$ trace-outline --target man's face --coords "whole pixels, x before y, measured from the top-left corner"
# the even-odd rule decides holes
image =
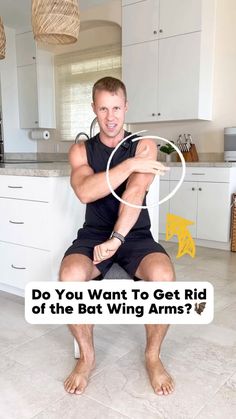
[[[120,134],[123,129],[123,126],[125,117],[125,113],[127,110],[127,104],[122,89],[118,89],[117,93],[113,93],[105,91],[96,91],[95,96],[95,100],[92,106],[95,113],[97,117],[100,129],[100,133],[105,137],[110,138],[114,138]]]

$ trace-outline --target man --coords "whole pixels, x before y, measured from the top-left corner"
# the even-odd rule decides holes
[[[150,221],[147,209],[137,209],[121,203],[110,193],[105,174],[108,159],[115,146],[125,137],[129,135],[123,128],[125,114],[127,107],[126,88],[120,80],[110,77],[106,77],[97,81],[93,87],[93,110],[97,117],[100,129],[100,133],[88,141],[73,145],[69,154],[69,158],[72,170],[71,175],[71,184],[79,200],[86,204],[86,213],[84,227],[78,231],[78,236],[66,253],[61,265],[60,274],[60,281],[86,281],[103,277],[114,261],[118,262],[133,278],[150,281],[174,281],[174,270],[169,257],[161,245],[153,240],[150,230]],[[157,146],[151,139],[143,139],[133,142],[128,139],[117,151],[112,160],[110,172],[110,181],[114,191],[127,202],[138,205],[145,205],[145,199],[148,188],[156,174],[163,174],[167,168],[157,161]],[[169,395],[174,389],[174,384],[172,379],[165,369],[160,359],[161,345],[169,325],[145,325],[147,341],[145,353],[146,365],[151,384],[156,394],[161,395]],[[95,356],[93,340],[93,325],[69,325],[70,330],[78,342],[80,350],[80,357],[74,369],[64,383],[66,391],[70,393],[81,394],[86,388],[90,374],[95,365]]]

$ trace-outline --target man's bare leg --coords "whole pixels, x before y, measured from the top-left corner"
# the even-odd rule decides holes
[[[95,354],[93,338],[93,325],[82,325],[72,324],[67,326],[78,343],[80,350],[80,357],[71,373],[67,378],[64,383],[65,390],[70,393],[81,394],[83,393],[88,383],[89,377],[95,365]],[[100,272],[88,257],[83,255],[74,254],[65,257],[62,263],[59,276],[60,281],[84,281],[92,279],[99,275]]]
[[[168,329],[169,325],[156,325],[149,324],[145,325],[146,331],[146,347],[145,352],[146,366],[150,381],[155,393],[159,395],[168,395],[174,391],[174,384],[173,380],[164,367],[160,358],[161,346]],[[157,253],[151,253],[143,258],[135,274],[138,278],[153,281],[171,281],[175,280],[174,270],[169,258],[165,254]]]

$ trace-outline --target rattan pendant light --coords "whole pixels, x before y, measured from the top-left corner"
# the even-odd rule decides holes
[[[32,26],[35,40],[45,43],[54,44],[68,44],[75,43],[78,39],[80,23],[78,1],[76,0],[32,0]]]
[[[5,57],[6,41],[5,33],[3,24],[2,19],[0,16],[0,59],[4,59]]]

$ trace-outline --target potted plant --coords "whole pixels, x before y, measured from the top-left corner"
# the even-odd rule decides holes
[[[171,160],[171,153],[175,152],[176,151],[172,145],[168,143],[166,143],[166,144],[160,147],[160,151],[166,154],[166,162],[170,162]]]

